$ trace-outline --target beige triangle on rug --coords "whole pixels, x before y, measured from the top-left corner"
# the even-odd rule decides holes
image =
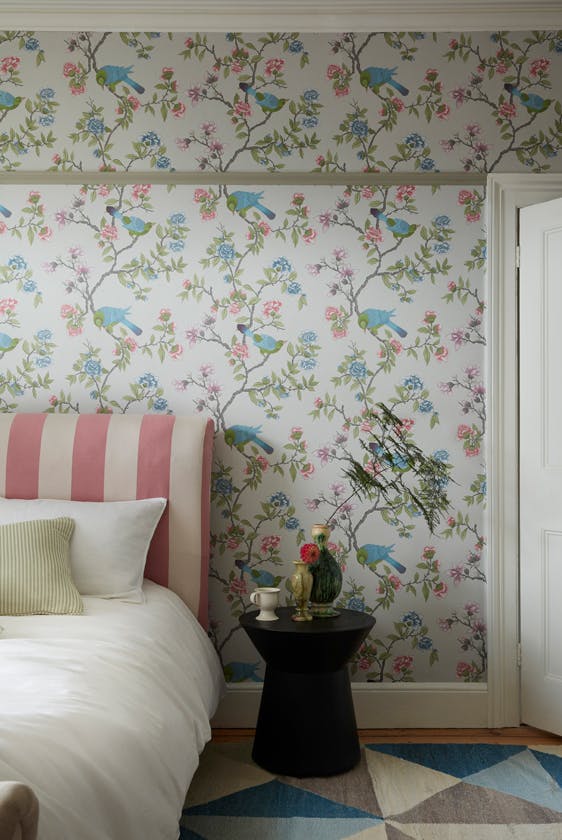
[[[344,840],[389,840],[389,835],[387,831],[387,827],[383,822],[382,824],[372,827],[370,827],[358,833],[349,836]],[[391,840],[409,840],[408,835],[401,834],[399,835],[393,835]]]
[[[276,777],[255,765],[232,759],[227,757],[220,751],[215,750],[213,744],[208,744],[200,757],[200,763],[197,771],[194,776],[186,798],[185,806],[190,807],[209,802],[254,786],[267,783]]]
[[[405,824],[398,827],[406,833],[402,836],[416,840],[560,840],[560,826],[551,824],[520,825],[506,824],[487,825],[483,824]],[[392,821],[389,825],[395,825]]]
[[[367,764],[375,792],[383,817],[399,814],[412,808],[435,794],[459,784],[458,778],[406,760],[368,749],[365,749]]]
[[[558,757],[562,757],[562,746],[556,745],[529,745],[527,749],[537,752],[541,752],[551,754]]]

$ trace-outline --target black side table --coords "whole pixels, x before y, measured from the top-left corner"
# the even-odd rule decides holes
[[[240,616],[240,623],[267,664],[252,756],[255,762],[272,773],[300,777],[333,775],[348,771],[359,762],[360,750],[347,663],[376,622],[372,616],[352,610],[341,610],[339,617],[316,619],[310,622],[297,623],[290,620],[295,608],[283,607],[277,610],[279,620],[271,622],[256,621],[257,611]]]

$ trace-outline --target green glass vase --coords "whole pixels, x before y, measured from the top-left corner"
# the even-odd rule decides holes
[[[339,612],[333,607],[333,603],[340,593],[342,588],[342,573],[338,564],[328,547],[328,540],[330,533],[329,525],[312,525],[311,533],[314,543],[318,546],[319,556],[317,560],[310,568],[313,578],[313,582],[310,597],[310,611],[314,617],[321,618],[338,616]]]

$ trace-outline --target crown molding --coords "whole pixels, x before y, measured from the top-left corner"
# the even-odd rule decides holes
[[[466,31],[562,29],[562,3],[558,0],[544,0],[534,3],[524,0],[465,0],[389,0],[286,0],[281,4],[272,0],[204,0],[166,0],[155,4],[153,0],[98,0],[94,3],[81,0],[1,0],[0,27],[5,30],[66,31],[97,31],[228,32],[298,31],[304,33],[410,31]]]

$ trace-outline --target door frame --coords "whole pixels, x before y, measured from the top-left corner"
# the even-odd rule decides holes
[[[488,634],[489,638],[488,679],[488,718],[490,727],[515,726],[520,725],[519,617],[519,583],[518,400],[518,299],[517,276],[518,211],[521,207],[562,196],[562,174],[555,175],[550,174],[490,175],[487,182],[488,254],[487,364],[486,369],[488,415],[487,446],[488,501],[486,513],[486,531],[488,535]]]

